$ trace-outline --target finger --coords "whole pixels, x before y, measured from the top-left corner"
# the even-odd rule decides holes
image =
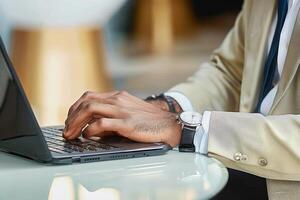
[[[95,120],[94,116],[98,115],[107,117],[111,118],[115,118],[118,114],[118,110],[117,108],[113,106],[108,104],[90,103],[84,103],[84,105],[78,107],[74,114],[73,114],[67,119],[66,124],[66,128],[64,133],[64,137],[67,139],[74,139],[80,136],[82,129],[93,120]]]
[[[72,112],[67,118],[65,121],[65,125],[67,128],[69,124],[70,126],[70,122],[74,120],[79,114],[77,113],[85,111],[88,112],[89,112],[95,109],[95,113],[93,113],[93,118],[98,119],[104,117],[115,117],[112,114],[113,105],[108,102],[104,102],[93,100],[86,101],[82,102],[77,108],[77,109]],[[98,111],[100,112],[96,112],[97,107],[100,109],[102,109]],[[104,106],[105,104],[105,108]],[[102,113],[104,114],[101,114]]]
[[[68,116],[71,115],[74,110],[76,110],[81,103],[88,100],[99,99],[104,99],[114,95],[118,93],[118,91],[113,91],[111,92],[103,93],[87,92],[84,93],[70,108],[68,112]]]
[[[90,92],[88,91],[84,93],[70,108],[68,112],[68,116],[70,116],[74,110],[76,110],[81,103],[88,100],[97,99],[104,99],[114,95],[120,92],[118,91],[113,91],[105,93],[100,93]]]
[[[95,136],[101,137],[103,136],[114,135],[113,131],[114,132],[123,132],[124,127],[125,128],[123,120],[119,119],[102,118],[95,121],[95,122],[91,124],[85,129],[83,133],[83,137],[88,138]]]
[[[114,112],[117,110],[111,107],[113,106],[101,104],[97,104],[93,103],[95,104],[86,104],[85,106],[81,106],[77,112],[73,114],[69,117],[68,118],[66,122],[66,127],[64,131],[64,137],[67,139],[74,139],[80,136],[81,133],[83,128],[87,125],[91,123],[93,123],[94,120],[99,119],[99,116],[106,116],[110,117],[114,116]]]
[[[117,132],[107,131],[103,132],[95,134],[94,134],[91,136],[85,134],[85,132],[82,133],[82,137],[88,139],[90,139],[94,137],[98,137],[102,139],[104,139],[104,138],[113,136],[118,135]]]

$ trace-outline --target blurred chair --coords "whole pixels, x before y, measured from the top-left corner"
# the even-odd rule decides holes
[[[45,125],[62,124],[66,117],[69,106],[87,90],[102,92],[110,90],[112,87],[111,81],[106,68],[105,55],[105,46],[103,32],[103,27],[109,18],[126,0],[117,0],[113,1],[107,0],[53,0],[49,1],[39,0],[28,0],[24,1],[10,0],[1,0],[0,5],[2,9],[11,33],[11,45],[10,47],[12,60],[23,85],[26,93],[41,125]]]

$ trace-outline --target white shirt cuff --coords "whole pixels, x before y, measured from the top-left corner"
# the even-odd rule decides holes
[[[205,111],[202,117],[202,124],[203,134],[200,145],[199,152],[199,153],[203,154],[207,154],[208,152],[208,146],[209,130],[210,120],[211,116],[211,112],[209,111]]]
[[[208,152],[208,141],[209,125],[210,121],[211,113],[210,111],[205,111],[202,117],[202,126],[199,126],[196,131],[194,138],[195,153],[196,152],[203,154],[207,154]]]

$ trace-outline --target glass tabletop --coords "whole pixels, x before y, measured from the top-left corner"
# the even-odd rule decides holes
[[[63,165],[47,165],[39,163],[23,158],[0,152],[0,200],[11,199],[16,199],[29,200],[36,199],[40,200],[44,199],[55,200],[88,200],[92,199],[125,200],[156,200],[165,199],[180,200],[207,199],[218,193],[226,184],[228,177],[227,169],[217,160],[195,153],[180,153],[177,151],[173,150],[164,155],[149,157],[88,163],[83,164]]]

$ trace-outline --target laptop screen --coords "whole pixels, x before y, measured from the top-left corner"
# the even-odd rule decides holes
[[[20,114],[23,106],[20,106],[21,101],[15,82],[12,77],[12,75],[9,70],[3,54],[1,52],[0,57],[0,140],[4,140],[6,139],[13,138],[21,136],[25,133],[19,130],[21,119],[22,114]]]
[[[49,160],[49,152],[35,118],[24,94],[23,90],[11,65],[3,44],[0,37],[0,45],[1,49],[0,56],[0,149],[3,150],[19,154],[36,159],[44,160],[45,159]]]
[[[4,140],[11,139],[19,137],[23,137],[27,135],[37,135],[36,131],[34,127],[34,119],[30,116],[30,112],[27,107],[24,100],[21,95],[20,91],[13,77],[2,51],[1,50],[0,59],[0,140]]]

